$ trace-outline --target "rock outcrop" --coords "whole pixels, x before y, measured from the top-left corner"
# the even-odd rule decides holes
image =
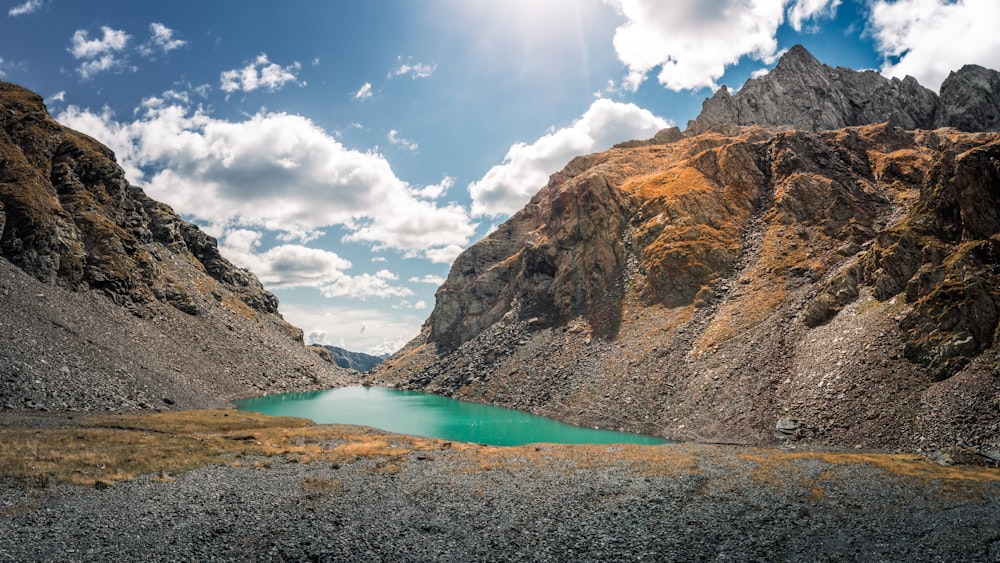
[[[920,103],[881,119],[878,112],[860,113],[883,123],[850,127],[821,113],[798,128],[723,125],[700,133],[666,134],[657,142],[625,143],[609,151],[572,159],[519,213],[457,258],[420,335],[375,370],[374,381],[520,408],[581,424],[652,433],[672,438],[761,443],[796,440],[839,447],[929,449],[962,443],[993,450],[1000,446],[1000,374],[996,345],[1000,292],[1000,133],[963,133],[954,129],[908,130],[895,124],[935,118],[935,99],[912,82],[865,78],[869,93],[910,92]],[[778,66],[784,74],[800,63],[822,70],[793,51]],[[799,77],[798,84],[809,84],[815,77]]]
[[[912,77],[889,79],[872,70],[860,71],[842,67],[832,68],[819,62],[802,46],[797,45],[784,54],[773,70],[762,77],[749,79],[735,95],[723,87],[704,102],[701,114],[688,124],[688,131],[697,134],[723,124],[773,126],[814,132],[875,123],[888,122],[908,130],[952,127],[968,132],[1000,130],[1000,72],[970,64],[951,74],[942,85],[939,95],[922,86]]]
[[[186,406],[224,403],[227,398],[269,391],[297,389],[341,381],[344,375],[329,367],[302,345],[302,332],[284,321],[277,312],[277,301],[250,272],[234,266],[220,254],[215,240],[127,182],[111,151],[90,137],[60,126],[48,114],[40,97],[20,87],[0,82],[0,259],[34,278],[29,279],[4,266],[3,335],[6,345],[0,353],[0,406],[107,408],[165,405],[157,395],[170,395],[172,404]],[[73,335],[64,339],[43,329],[54,325]],[[127,311],[127,320],[116,313],[117,309]],[[154,396],[143,389],[160,389]],[[162,336],[147,340],[144,333]]]

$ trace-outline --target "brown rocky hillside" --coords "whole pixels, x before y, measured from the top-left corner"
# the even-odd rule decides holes
[[[277,312],[277,301],[250,272],[234,266],[220,255],[215,240],[127,182],[111,151],[90,137],[62,127],[50,118],[39,96],[17,86],[0,82],[0,343],[0,408],[118,408],[219,405],[234,397],[267,392],[302,389],[346,381],[346,375],[303,347],[301,331],[285,322]]]
[[[927,449],[962,443],[994,452],[1000,445],[1000,375],[996,342],[1000,291],[1000,133],[963,133],[953,129],[910,131],[886,123],[818,132],[721,125],[700,134],[667,133],[647,143],[627,143],[606,152],[574,159],[516,215],[457,259],[421,334],[376,370],[376,381],[520,408],[577,423],[652,433],[673,438],[757,443],[796,440],[841,447]]]

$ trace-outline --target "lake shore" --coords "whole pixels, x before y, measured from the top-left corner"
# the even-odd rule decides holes
[[[137,417],[104,420],[33,415],[17,422],[5,412],[0,432],[25,432],[41,441],[55,432],[84,437],[89,452],[110,448],[91,434],[117,425],[116,432],[148,441],[152,452],[166,434],[205,450],[220,445],[218,460],[184,472],[159,471],[126,480],[77,485],[4,480],[0,512],[0,560],[393,560],[499,561],[620,560],[814,561],[819,560],[927,560],[1000,561],[1000,470],[941,466],[916,456],[849,452],[789,451],[695,444],[570,446],[543,444],[505,448],[420,439],[356,427],[281,423],[255,429],[235,425],[244,413],[211,411],[228,426],[180,431],[153,427],[175,420]],[[142,456],[144,440],[132,449]]]

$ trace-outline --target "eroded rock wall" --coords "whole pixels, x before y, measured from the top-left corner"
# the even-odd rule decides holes
[[[710,131],[664,144],[631,144],[577,160],[553,178],[522,212],[459,258],[421,335],[376,370],[376,381],[517,407],[583,424],[649,432],[675,438],[764,443],[793,439],[842,447],[925,448],[963,442],[996,448],[1000,399],[995,342],[1000,285],[996,264],[1000,134],[964,134],[953,130],[915,132],[885,124],[814,133],[749,127]]]

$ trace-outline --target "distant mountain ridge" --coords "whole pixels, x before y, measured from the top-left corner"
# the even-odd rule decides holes
[[[702,133],[718,125],[736,125],[785,126],[793,129],[812,132],[885,122],[908,130],[953,127],[963,131],[1000,131],[1000,72],[975,65],[967,65],[951,73],[941,86],[940,95],[920,85],[913,77],[887,78],[872,70],[860,71],[842,67],[833,68],[819,62],[802,46],[796,45],[785,54],[771,72],[759,78],[751,78],[733,95],[724,86],[703,103],[701,114],[688,124],[688,132],[695,134]]]
[[[963,66],[938,97],[915,82],[824,66],[797,47],[784,56],[771,74],[748,82],[737,94],[716,93],[687,131],[665,130],[650,140],[623,143],[608,151],[574,158],[515,215],[456,259],[420,335],[374,370],[371,381],[530,410],[579,424],[645,432],[672,438],[768,444],[794,439],[839,447],[926,449],[962,444],[1000,453],[1000,354],[997,350],[1000,292],[1000,134],[928,128],[942,115],[950,125],[975,130],[994,128],[992,109],[1000,98],[994,71]],[[978,94],[958,97],[955,83]]]
[[[329,361],[344,369],[349,369],[364,372],[370,371],[387,358],[390,354],[385,354],[377,356],[359,352],[350,351],[343,348],[330,345],[313,346],[318,349],[318,353]]]

